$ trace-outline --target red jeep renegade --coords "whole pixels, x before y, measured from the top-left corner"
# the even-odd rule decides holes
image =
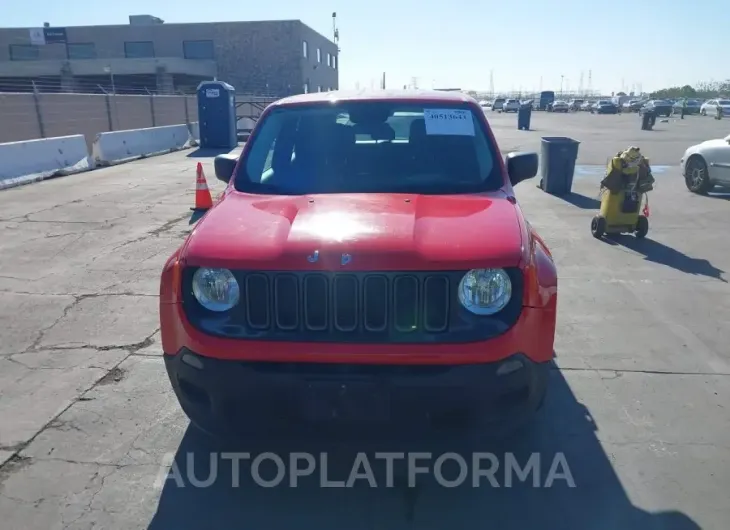
[[[160,310],[162,344],[168,374],[180,404],[195,425],[212,433],[229,433],[267,422],[367,421],[432,422],[458,417],[475,426],[495,431],[520,424],[542,405],[553,353],[558,277],[550,251],[524,218],[512,186],[537,174],[538,158],[534,153],[511,153],[503,160],[484,114],[472,98],[456,92],[379,91],[351,94],[337,92],[299,95],[279,101],[266,108],[240,157],[220,156],[215,159],[216,176],[229,184],[220,201],[202,218],[182,246],[168,259],[161,277]]]

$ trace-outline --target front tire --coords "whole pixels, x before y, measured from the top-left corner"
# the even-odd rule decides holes
[[[638,217],[635,233],[635,237],[638,239],[643,239],[647,234],[649,229],[649,225],[648,218],[642,215]]]
[[[601,239],[605,233],[606,229],[606,219],[600,215],[592,218],[591,224],[591,232],[593,236],[597,239]]]
[[[703,158],[697,155],[693,155],[687,162],[685,170],[685,184],[689,191],[702,195],[708,193],[712,187],[709,177],[707,165]]]

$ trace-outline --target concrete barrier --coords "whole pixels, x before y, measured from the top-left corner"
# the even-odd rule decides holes
[[[94,167],[93,161],[90,159],[84,135],[67,136],[6,143],[0,143],[0,190],[50,178],[87,170]]]
[[[194,146],[195,141],[187,124],[98,133],[92,145],[92,157],[97,165],[104,166],[153,155],[162,154]]]

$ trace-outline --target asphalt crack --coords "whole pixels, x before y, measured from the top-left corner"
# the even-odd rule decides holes
[[[157,228],[153,229],[138,237],[120,244],[112,248],[108,253],[113,253],[127,246],[144,241],[152,237],[158,237],[163,234],[169,233],[179,223],[191,217],[192,213],[187,211],[186,213],[170,220]]]
[[[580,367],[561,367],[553,365],[550,369],[554,371],[590,372],[599,374],[604,373],[612,373],[615,377],[602,377],[602,379],[614,379],[619,377],[623,374],[629,374],[633,373],[637,374],[654,375],[696,376],[707,377],[714,376],[725,377],[730,376],[730,373],[718,372],[692,372],[680,371],[660,370],[638,369],[620,369]]]
[[[137,343],[115,346],[109,346],[97,347],[89,346],[89,348],[103,351],[111,349],[122,349],[128,351],[126,355],[90,386],[82,392],[65,407],[61,410],[33,435],[27,441],[16,444],[6,450],[15,453],[4,464],[0,465],[0,487],[7,477],[30,464],[32,458],[23,456],[20,453],[33,442],[39,435],[60,422],[59,418],[78,402],[92,400],[89,394],[101,385],[108,384],[109,373],[115,374],[124,373],[124,369],[120,366],[135,353],[139,350],[149,346],[154,343],[154,336],[159,332],[159,326],[143,340]],[[58,348],[62,350],[71,348]]]

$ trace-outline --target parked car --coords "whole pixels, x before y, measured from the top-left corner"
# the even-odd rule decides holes
[[[592,113],[601,114],[618,114],[618,107],[612,102],[608,100],[600,100],[593,106]]]
[[[569,103],[569,110],[573,111],[577,111],[580,110],[581,106],[583,105],[584,101],[583,99],[572,99]]]
[[[595,102],[589,101],[585,101],[580,107],[581,112],[582,111],[590,111],[593,109]]]
[[[491,108],[492,104],[490,101],[483,100],[479,102],[479,106],[485,111]]]
[[[705,141],[687,149],[681,159],[680,164],[687,188],[694,193],[704,194],[712,190],[715,185],[721,185],[726,186],[730,185],[730,135],[722,139]]]
[[[645,102],[638,100],[630,100],[623,103],[622,108],[622,112],[630,113],[633,112],[635,113],[639,111]]]
[[[504,103],[502,110],[502,111],[506,113],[509,112],[518,112],[520,107],[520,103],[519,100],[515,99],[507,99]]]
[[[669,117],[672,112],[672,106],[673,104],[668,101],[664,100],[649,100],[640,110],[650,111],[654,111],[657,116],[662,116]]]
[[[560,100],[558,100],[552,103],[552,112],[557,112],[568,113],[570,109],[568,103],[564,101]]]
[[[688,115],[695,114],[699,114],[701,106],[700,101],[688,99],[687,104],[685,108],[685,114]],[[682,109],[684,100],[680,99],[673,103],[672,108],[672,114],[676,115],[681,114]]]
[[[557,302],[557,272],[552,256],[515,201],[515,185],[537,174],[538,160],[536,153],[511,153],[503,160],[488,123],[477,102],[457,92],[372,92],[363,94],[309,93],[278,100],[263,112],[242,154],[215,157],[215,174],[228,188],[163,266],[159,293],[160,329],[164,363],[177,399],[193,424],[210,433],[235,436],[284,419],[319,422],[335,419],[368,424],[372,421],[447,422],[453,417],[482,419],[488,415],[489,435],[509,434],[542,406],[552,368]],[[382,142],[383,138],[395,139],[397,130],[408,131],[404,142]]]
[[[503,110],[503,107],[505,102],[505,98],[496,98],[493,102],[492,107],[492,111],[498,111]]]
[[[730,99],[713,99],[708,101],[701,105],[700,110],[700,114],[704,116],[716,116],[718,107],[722,108],[724,117],[730,117]]]

